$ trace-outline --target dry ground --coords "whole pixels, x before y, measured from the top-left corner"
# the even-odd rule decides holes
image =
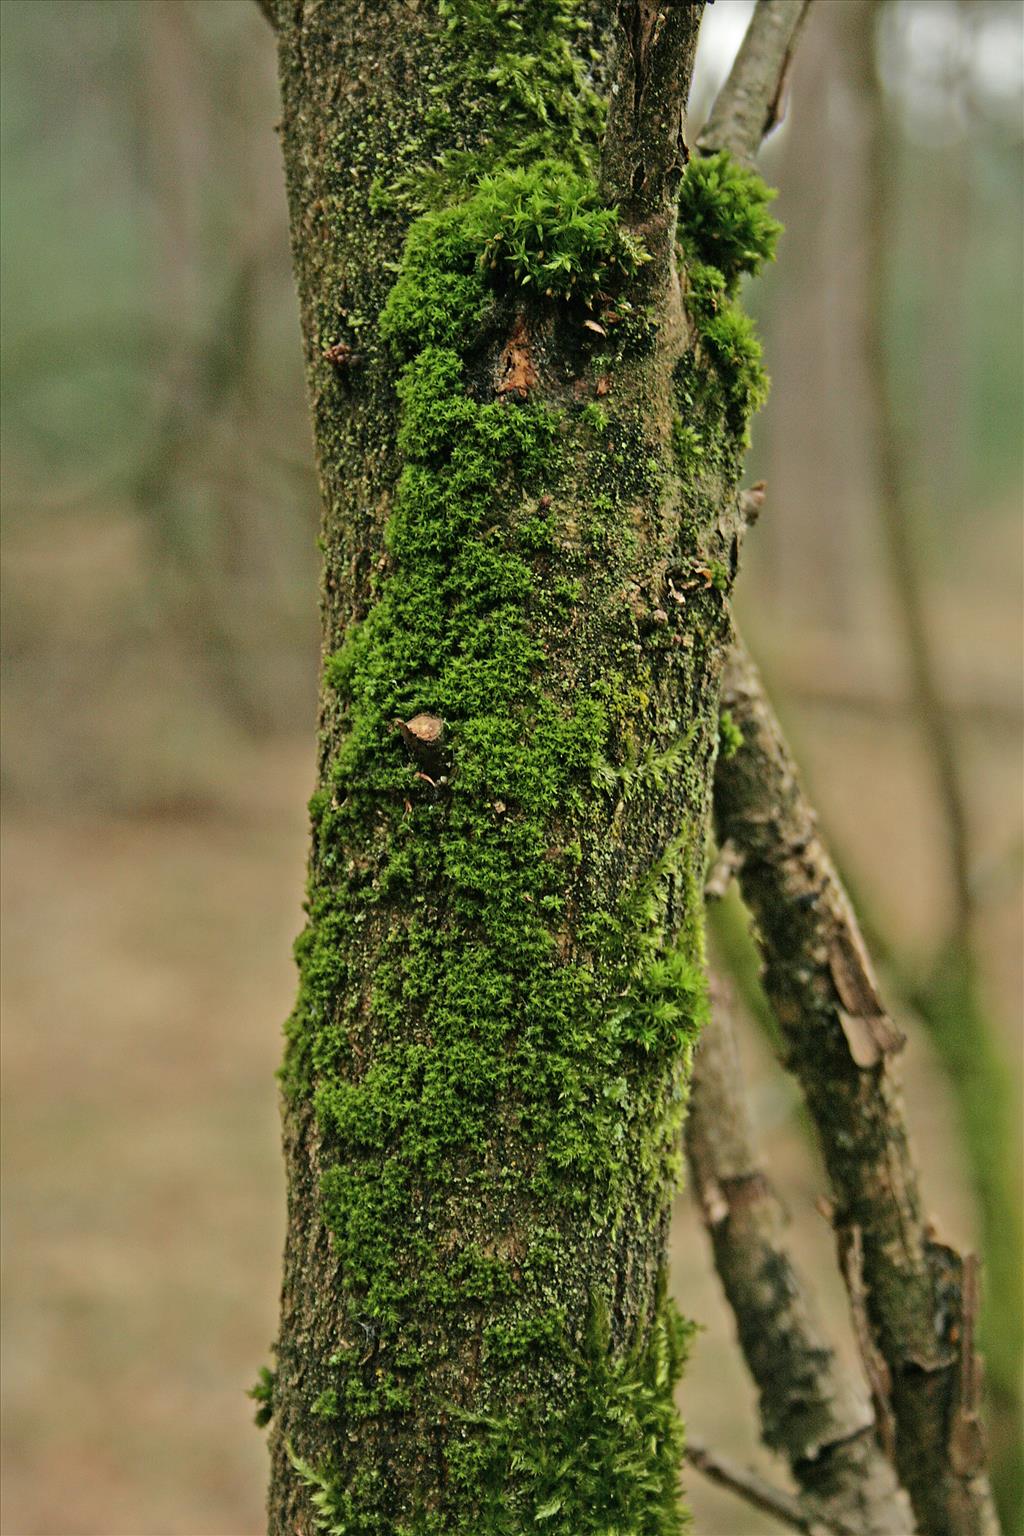
[[[37,803],[13,808],[6,824],[4,870],[4,1410],[7,1536],[255,1536],[262,1528],[264,1450],[245,1396],[274,1334],[283,1202],[273,1075],[294,982],[289,946],[299,923],[312,752],[303,738],[235,758],[219,804],[146,818],[75,817]],[[861,870],[893,871],[878,904],[902,913],[908,937],[933,929],[937,897],[934,842],[909,733],[889,730],[881,759],[878,728],[857,717],[818,712],[797,723],[811,745],[810,774]],[[686,1311],[706,1325],[682,1394],[694,1435],[741,1456],[753,1455],[752,1402],[708,1264],[705,1239],[684,1195],[673,1235],[674,1284]],[[752,1034],[746,1048],[770,1165],[792,1210],[795,1247],[826,1286],[827,1311],[838,1322],[844,1305],[830,1274],[830,1242],[814,1204],[822,1182],[792,1122],[789,1093]],[[935,1213],[957,1240],[969,1240],[972,1227],[945,1090],[920,1042],[913,1040],[908,1060],[914,1125]],[[1012,740],[994,752],[989,739],[977,783],[983,844],[1004,847],[1008,807],[1016,805],[1017,759]],[[988,922],[990,972],[1007,1022],[1019,992],[1019,908],[1012,892],[996,892]],[[694,1479],[691,1496],[701,1536],[754,1536],[776,1528]]]

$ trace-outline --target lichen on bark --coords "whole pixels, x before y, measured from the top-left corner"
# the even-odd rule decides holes
[[[701,880],[718,725],[717,691],[735,557],[735,481],[755,391],[738,387],[750,360],[713,348],[710,325],[733,300],[686,314],[676,276],[651,293],[641,237],[601,201],[597,169],[601,112],[580,51],[611,43],[582,28],[572,0],[496,6],[461,0],[374,13],[351,0],[332,0],[281,21],[285,156],[324,510],[324,663],[319,781],[313,801],[307,926],[297,945],[301,984],[282,1069],[290,1219],[273,1405],[271,1531],[291,1533],[303,1515],[322,1530],[414,1536],[443,1532],[670,1533],[682,1528],[677,1476],[681,1432],[671,1398],[688,1331],[665,1296],[665,1243],[690,1055],[704,1011]],[[361,367],[339,370],[332,358],[357,335]]]

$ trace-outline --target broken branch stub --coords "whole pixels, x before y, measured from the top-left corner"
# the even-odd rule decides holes
[[[440,717],[427,713],[419,713],[407,721],[395,719],[394,726],[421,773],[435,784],[446,776],[449,765],[449,754],[444,744],[445,728],[444,722]]]

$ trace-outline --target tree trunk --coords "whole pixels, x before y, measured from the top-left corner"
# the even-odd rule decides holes
[[[680,1433],[671,1399],[687,1331],[664,1298],[665,1243],[690,1055],[704,1005],[701,894],[726,616],[738,545],[736,483],[750,409],[762,391],[755,346],[730,296],[738,270],[692,266],[689,297],[673,256],[681,156],[678,133],[663,137],[685,95],[701,6],[619,5],[616,26],[579,30],[569,0],[525,4],[263,0],[279,32],[285,169],[323,508],[323,659],[318,786],[313,798],[307,927],[297,946],[301,980],[282,1073],[289,1218],[273,1410],[270,1532],[501,1532],[676,1531]],[[597,83],[619,69],[618,116],[640,143],[618,221],[599,196]],[[604,199],[615,193],[624,158],[606,154]]]

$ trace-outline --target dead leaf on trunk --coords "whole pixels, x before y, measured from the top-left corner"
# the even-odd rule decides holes
[[[515,327],[499,358],[498,375],[495,391],[499,396],[507,396],[524,401],[537,382],[538,375],[532,359],[529,337],[524,317],[520,315],[516,321]]]

